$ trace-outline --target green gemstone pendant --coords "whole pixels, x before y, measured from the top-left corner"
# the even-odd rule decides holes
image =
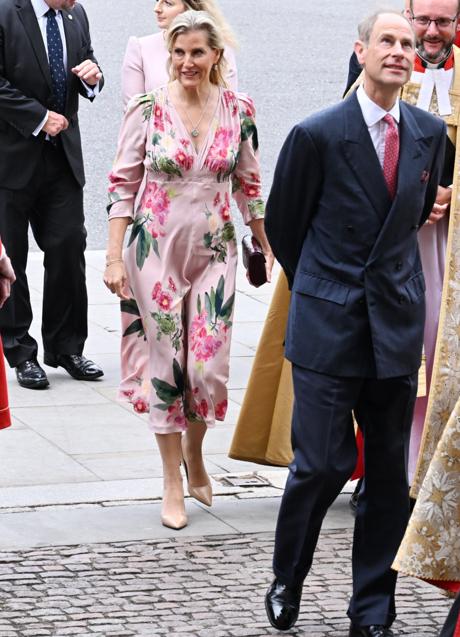
[[[197,129],[193,129],[191,132],[191,136],[195,138],[199,136],[199,131]]]

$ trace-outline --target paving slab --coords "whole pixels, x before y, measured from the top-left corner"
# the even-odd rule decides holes
[[[101,404],[85,405],[73,405],[69,408],[65,406],[43,407],[39,410],[25,408],[21,410],[21,421],[25,423],[32,429],[38,432],[68,454],[87,454],[97,451],[103,453],[125,450],[125,451],[146,450],[152,448],[154,441],[153,433],[148,430],[144,421],[133,412],[129,412],[115,404],[103,401],[101,396]]]
[[[46,546],[52,547],[90,543],[149,540],[160,537],[174,537],[178,533],[161,525],[160,516],[161,503],[153,503],[133,504],[117,506],[84,505],[69,507],[54,507],[38,508],[32,511],[13,513],[3,513],[0,517],[0,547],[1,551]],[[187,498],[186,509],[190,524],[181,533],[185,536],[190,535],[225,534],[235,532],[237,528]]]
[[[57,483],[80,482],[94,481],[94,474],[77,462],[67,454],[34,431],[25,428],[17,429],[13,428],[2,432],[0,450],[0,465],[1,469],[0,476],[2,487]],[[3,489],[0,489],[0,499],[1,495]]]

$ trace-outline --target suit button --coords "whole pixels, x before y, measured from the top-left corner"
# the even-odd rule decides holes
[[[417,230],[419,229],[419,225],[417,224],[415,224],[411,226],[411,229]]]
[[[404,304],[405,300],[405,297],[402,295],[400,295],[398,299],[398,300],[400,304]]]
[[[395,266],[395,268],[398,272],[399,271],[402,269],[403,265],[404,264],[400,261],[398,261]]]
[[[353,232],[354,231],[354,227],[351,225],[347,225],[346,228],[349,232]]]
[[[364,299],[359,299],[358,302],[358,304],[363,305],[364,305],[365,301]]]
[[[366,269],[367,272],[372,272],[374,271],[374,267],[372,266],[367,266]]]

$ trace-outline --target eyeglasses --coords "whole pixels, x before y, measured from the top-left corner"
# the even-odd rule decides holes
[[[450,27],[452,23],[456,21],[458,16],[453,17],[455,18],[442,17],[435,19],[431,19],[426,16],[416,16],[412,15],[411,19],[416,25],[424,28],[428,28],[433,22],[438,29],[446,29]]]

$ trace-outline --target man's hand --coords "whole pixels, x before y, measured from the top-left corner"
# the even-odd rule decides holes
[[[102,73],[96,63],[89,59],[85,60],[75,67],[70,70],[88,85],[92,87],[96,86],[99,81],[102,77]]]
[[[68,120],[62,115],[52,111],[48,111],[48,118],[42,130],[46,133],[53,137],[57,135],[64,130],[68,128],[69,124]]]
[[[10,260],[4,252],[0,260],[0,308],[4,305],[5,301],[9,298],[11,285],[16,279]]]
[[[436,200],[431,213],[426,222],[427,225],[432,225],[437,222],[444,217],[450,205],[451,201],[452,193],[452,189],[439,186],[438,188]]]

